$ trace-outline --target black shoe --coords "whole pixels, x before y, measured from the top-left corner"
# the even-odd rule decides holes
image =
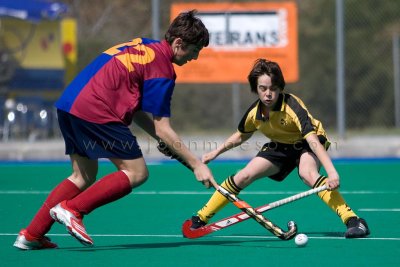
[[[362,238],[367,236],[371,233],[366,222],[364,219],[355,217],[351,217],[346,224],[347,226],[347,230],[345,233],[345,237],[348,238]]]
[[[192,216],[191,220],[192,222],[192,224],[190,228],[192,230],[197,229],[206,225],[206,222],[202,221],[199,216],[195,215],[197,216]]]

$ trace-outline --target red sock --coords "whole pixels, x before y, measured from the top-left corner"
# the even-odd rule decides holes
[[[129,179],[123,171],[119,171],[108,175],[102,178],[83,192],[74,198],[67,201],[67,206],[72,209],[81,213],[82,214],[88,214],[95,209],[99,207],[119,199],[128,194],[132,191]]]
[[[35,237],[39,238],[45,235],[50,229],[54,221],[49,214],[49,210],[63,200],[70,199],[78,195],[81,191],[73,182],[68,179],[66,179],[54,188],[47,198],[26,229],[28,233]]]

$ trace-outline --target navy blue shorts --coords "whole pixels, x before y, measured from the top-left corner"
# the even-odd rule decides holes
[[[65,155],[77,154],[92,159],[106,158],[129,159],[134,159],[141,158],[143,155],[135,137],[127,126],[121,123],[114,123],[98,124],[89,122],[81,119],[69,113],[58,109],[57,111],[59,126],[65,142]]]

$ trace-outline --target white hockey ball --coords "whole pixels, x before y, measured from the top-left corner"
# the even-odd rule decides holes
[[[296,235],[295,240],[296,245],[300,247],[303,247],[307,245],[308,241],[308,236],[305,234],[301,234],[303,233]]]

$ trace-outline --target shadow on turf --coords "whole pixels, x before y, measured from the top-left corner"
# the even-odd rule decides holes
[[[274,239],[267,239],[263,238],[257,239],[256,238],[251,240],[210,240],[204,241],[200,240],[196,241],[187,239],[184,239],[188,241],[171,242],[165,243],[160,242],[156,243],[145,243],[127,244],[104,246],[82,247],[79,248],[75,247],[58,248],[65,250],[87,252],[93,251],[110,250],[138,249],[153,249],[168,248],[190,246],[203,246],[201,245],[210,246],[233,246],[245,243],[251,243],[264,242],[262,243],[268,242],[269,246],[273,241],[275,248],[291,248],[284,245],[280,246],[278,245],[282,242],[286,243],[278,238]],[[345,233],[339,232],[306,232],[310,237],[314,236],[337,237],[343,237]],[[258,247],[260,245],[252,245]]]
[[[275,241],[282,242],[278,239],[269,240],[261,239],[255,239],[251,240],[240,240],[242,241],[234,240],[226,240],[222,241],[220,240],[212,241],[206,240],[208,241],[184,241],[176,242],[160,243],[162,242],[156,243],[147,243],[127,244],[104,246],[85,247],[79,248],[58,248],[61,249],[73,251],[79,251],[86,252],[90,251],[111,250],[136,249],[154,249],[167,248],[180,247],[191,246],[195,245],[196,246],[201,246],[203,245],[208,246],[212,245],[213,246],[233,246],[244,243],[259,242],[277,242]],[[281,248],[286,248],[282,246],[278,246]]]
[[[315,236],[316,237],[344,237],[344,232],[313,232],[309,231],[301,232],[303,231],[298,231],[298,233],[304,233],[311,237]],[[244,233],[240,235],[247,236],[254,236],[253,234],[249,233],[248,234]],[[278,239],[277,239],[278,241],[280,240]],[[237,236],[236,234],[235,236]],[[273,237],[272,235],[271,237]]]

